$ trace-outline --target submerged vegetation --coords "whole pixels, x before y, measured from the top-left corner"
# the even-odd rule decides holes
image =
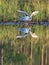
[[[2,25],[4,26],[0,25],[0,65],[49,65],[49,26],[41,26],[43,25],[39,26],[34,26],[36,25],[31,26],[31,31],[34,32],[38,35],[38,38],[36,39],[34,39],[28,34],[26,38],[20,39],[16,39],[16,35],[18,35],[21,33],[19,32],[18,32],[17,28],[22,27],[24,27],[22,25],[20,26],[16,25],[18,26],[14,25]],[[27,12],[28,12],[29,16],[33,11],[38,10],[39,12],[39,14],[33,17],[33,21],[38,21],[36,22],[41,21],[39,22],[44,21],[49,21],[49,1],[47,0],[41,0],[43,1],[39,0],[0,0],[0,22],[2,22],[7,21],[5,22],[9,21],[10,22],[11,21],[16,22],[18,17],[19,13],[17,13],[17,10],[23,10]],[[31,45],[32,42],[32,47]]]

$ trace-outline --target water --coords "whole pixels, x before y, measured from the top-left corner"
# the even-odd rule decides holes
[[[21,25],[25,23],[26,22],[0,22],[0,25]],[[48,25],[49,27],[49,22],[28,22],[29,25],[42,25],[47,26]]]

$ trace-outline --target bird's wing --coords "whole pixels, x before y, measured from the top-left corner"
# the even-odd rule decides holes
[[[30,15],[30,19],[33,15],[37,15],[39,12],[39,11],[35,11],[31,13],[33,14]]]
[[[30,35],[34,38],[38,38],[38,37],[34,32],[33,34],[30,30]]]
[[[19,38],[24,38],[28,35],[26,34],[24,35],[19,35],[15,37],[18,38],[21,39]]]
[[[16,11],[25,15],[28,15],[27,12],[19,10]]]

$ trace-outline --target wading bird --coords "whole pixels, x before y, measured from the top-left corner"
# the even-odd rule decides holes
[[[30,34],[33,38],[38,38],[38,36],[34,33],[31,32],[31,28],[18,28],[18,29],[21,33],[22,34],[15,37],[18,38],[25,38],[26,37],[29,32]]]
[[[25,16],[18,18],[18,21],[31,21],[32,20],[32,16],[37,15],[39,11],[36,11],[32,12],[32,14],[30,16],[26,13],[28,12],[17,10],[17,12],[23,14]]]

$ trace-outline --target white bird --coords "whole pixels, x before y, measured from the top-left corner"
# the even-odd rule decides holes
[[[31,28],[20,28],[18,29],[22,34],[15,37],[17,38],[25,38],[26,37],[29,32],[30,34],[33,38],[38,38],[38,36],[34,33],[31,32]]]
[[[32,16],[37,15],[39,11],[36,11],[32,12],[32,14],[30,16],[26,13],[28,12],[17,10],[18,12],[24,15],[24,16],[18,19],[20,21],[31,21],[32,20]]]

